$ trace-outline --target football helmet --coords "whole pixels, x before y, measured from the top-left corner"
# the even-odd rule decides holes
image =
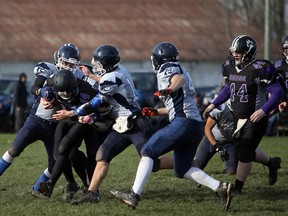
[[[177,48],[174,44],[167,42],[162,42],[160,43],[153,48],[151,59],[153,68],[156,70],[159,70],[160,66],[165,63],[168,62],[178,62],[179,60],[179,52]]]
[[[287,61],[288,59],[288,48],[287,50],[288,46],[288,36],[285,36],[282,40],[281,47],[281,51],[283,56]]]
[[[95,75],[99,77],[101,77],[106,73],[108,73],[117,69],[121,61],[120,54],[118,48],[112,45],[102,45],[95,49],[93,57],[91,63],[93,65],[93,69],[92,70]]]
[[[255,39],[250,36],[246,35],[239,35],[234,39],[230,48],[229,47],[230,55],[230,59],[234,62],[236,66],[240,66],[241,65],[245,62],[253,60],[255,58],[257,46]]]
[[[75,70],[78,66],[80,62],[80,51],[74,44],[68,43],[60,47],[59,50],[54,53],[54,59],[56,63],[58,70],[65,69],[74,72]]]
[[[77,89],[78,83],[77,84],[77,79],[73,73],[69,70],[65,69],[63,69],[53,76],[52,81],[52,87],[55,92],[56,92],[57,96],[58,96],[64,100],[69,100],[75,93]]]

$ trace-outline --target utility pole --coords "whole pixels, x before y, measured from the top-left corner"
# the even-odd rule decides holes
[[[264,18],[265,16],[264,33],[264,58],[268,60],[271,60],[271,51],[272,53],[271,45],[272,43],[271,38],[272,33],[271,24],[271,0],[265,0],[265,11]]]

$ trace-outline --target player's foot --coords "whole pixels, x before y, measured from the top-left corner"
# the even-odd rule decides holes
[[[100,197],[98,193],[94,193],[90,191],[88,191],[79,198],[75,200],[71,201],[71,204],[78,205],[78,204],[87,203],[98,203],[100,201]]]
[[[63,197],[63,200],[67,201],[71,201],[74,195],[80,188],[76,182],[68,182],[66,186],[66,190],[64,190],[64,193],[62,199]]]
[[[110,193],[115,197],[125,203],[129,206],[133,208],[135,208],[138,204],[138,203],[140,200],[140,196],[132,191],[129,193],[122,192],[114,190],[111,190]]]
[[[243,191],[239,189],[232,188],[231,191],[231,195],[233,198],[236,197],[243,195]]]
[[[50,181],[46,182],[41,182],[40,185],[40,189],[43,194],[48,197],[50,197],[53,191],[53,187]]]
[[[224,211],[227,211],[229,209],[232,198],[231,193],[231,189],[232,191],[233,185],[230,183],[223,183],[221,182],[219,187],[216,192],[216,196],[220,199],[221,203],[222,206]]]
[[[269,175],[268,179],[269,185],[273,185],[277,182],[278,174],[278,169],[281,168],[281,158],[279,157],[273,157],[275,158],[271,158],[271,165],[269,167]]]
[[[49,198],[48,197],[44,195],[41,191],[42,190],[34,190],[34,187],[30,192],[31,195],[37,198],[45,199]]]
[[[80,188],[80,194],[82,195],[87,193],[88,191],[88,186],[86,186],[82,185]]]

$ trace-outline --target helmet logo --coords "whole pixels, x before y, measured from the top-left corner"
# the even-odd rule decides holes
[[[249,48],[248,53],[249,51],[250,50],[252,49],[254,45],[253,41],[252,41],[248,39],[246,41],[246,46]]]

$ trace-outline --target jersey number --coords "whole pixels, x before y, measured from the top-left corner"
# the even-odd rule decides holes
[[[235,83],[231,83],[230,88],[230,100],[233,101],[234,101],[235,97],[235,93],[239,98],[240,96],[240,102],[248,102],[247,91],[247,86],[246,84],[242,84],[238,91],[236,93],[235,90]]]

